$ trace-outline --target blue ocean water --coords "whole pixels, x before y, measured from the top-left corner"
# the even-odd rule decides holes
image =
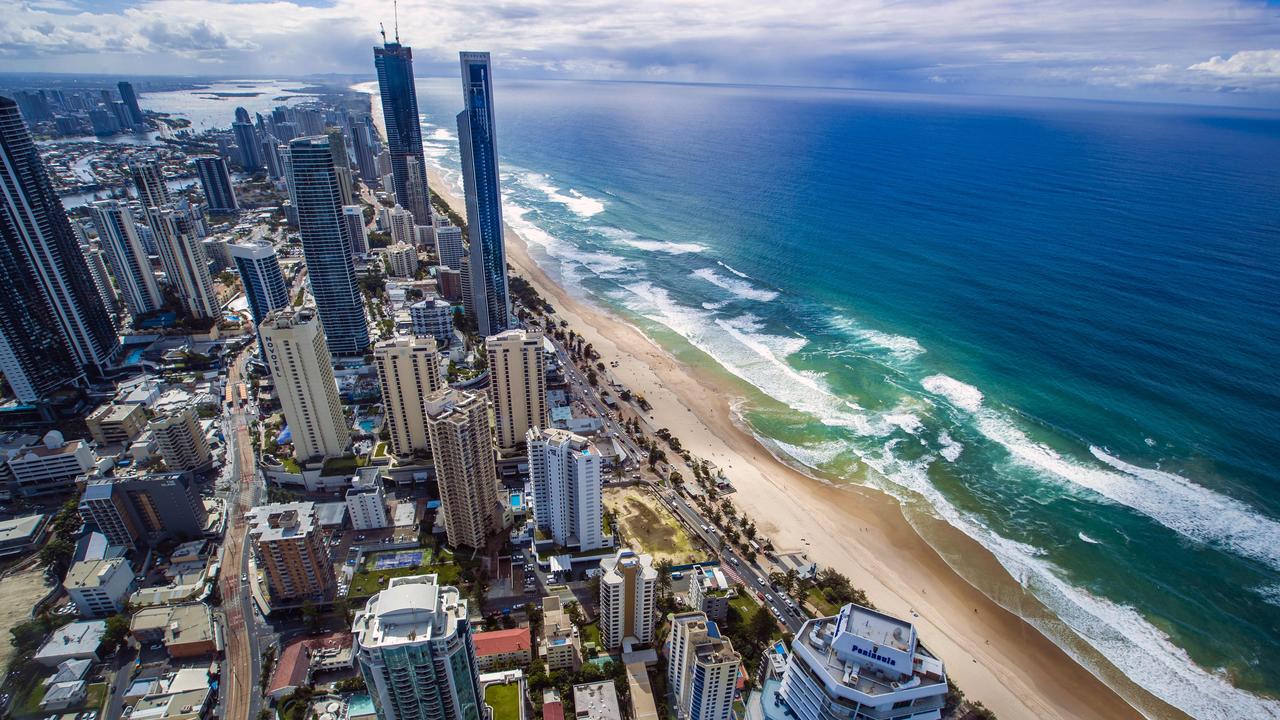
[[[529,240],[535,259],[574,292],[625,315],[685,361],[722,368],[736,379],[745,400],[740,417],[773,450],[827,478],[875,485],[899,497],[915,518],[944,520],[988,547],[1013,579],[1050,606],[1058,620],[1031,620],[1106,678],[1120,672],[1165,701],[1198,718],[1280,718],[1280,441],[1280,114],[1239,110],[1018,99],[935,97],[823,90],[571,82],[511,82],[497,84],[496,107],[509,223]],[[454,118],[462,100],[456,79],[419,82],[429,158],[460,184]],[[963,574],[965,559],[938,548]]]

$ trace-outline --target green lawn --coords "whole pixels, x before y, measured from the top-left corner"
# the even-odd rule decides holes
[[[730,604],[731,610],[736,610],[739,618],[744,622],[748,620],[756,611],[760,606],[753,596],[746,591],[740,593],[735,597],[730,599]]]
[[[297,474],[301,473],[301,468],[296,459],[291,456],[287,456],[282,458],[279,458],[285,472],[293,474]]]
[[[811,604],[817,609],[822,616],[830,617],[839,613],[840,608],[827,600],[820,590],[816,589],[809,589],[806,599]]]
[[[485,702],[493,708],[493,720],[520,720],[521,716],[520,708],[519,683],[512,683],[503,684],[493,684],[485,687]]]
[[[580,628],[580,639],[583,644],[590,643],[594,643],[598,649],[602,649],[601,633],[597,623],[591,623]]]
[[[15,691],[15,696],[11,708],[14,718],[20,718],[26,716],[41,716],[40,703],[44,696],[46,688],[41,682],[41,677],[35,673],[31,673],[20,679]]]
[[[422,565],[410,568],[399,568],[380,570],[371,570],[378,553],[367,558],[363,567],[353,576],[348,595],[353,598],[367,597],[387,587],[391,578],[428,574],[438,574],[438,582],[443,585],[458,585],[462,568],[454,562],[452,553],[444,550],[433,553],[428,549],[423,548],[424,554]]]

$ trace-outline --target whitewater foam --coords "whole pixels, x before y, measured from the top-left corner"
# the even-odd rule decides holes
[[[561,192],[560,188],[554,185],[549,177],[543,174],[534,172],[524,172],[517,176],[520,182],[527,186],[543,193],[550,200],[563,205],[576,215],[582,218],[589,218],[604,211],[605,205],[603,201],[588,196],[570,187],[566,194]]]
[[[938,433],[938,442],[940,446],[940,454],[949,462],[955,463],[962,453],[964,448],[963,444],[955,441],[947,431],[944,430]]]
[[[724,277],[718,274],[711,268],[700,268],[691,274],[729,292],[740,299],[764,302],[770,302],[778,297],[778,292],[757,288],[748,283],[738,279]]]
[[[981,409],[983,395],[977,388],[945,375],[932,375],[921,380],[921,385],[926,391],[943,397],[959,408],[975,413]]]
[[[749,275],[740,271],[721,261],[717,261],[717,264],[728,271],[737,276],[744,279],[754,279]]]
[[[1095,539],[1089,536],[1082,531],[1078,533],[1078,538],[1082,541],[1089,544],[1101,544],[1101,541]]]

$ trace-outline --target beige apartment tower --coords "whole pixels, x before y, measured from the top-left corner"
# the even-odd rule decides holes
[[[202,469],[208,467],[212,461],[210,449],[205,435],[200,426],[195,409],[189,405],[167,415],[151,420],[148,426],[156,440],[160,454],[168,469],[181,471]]]
[[[314,504],[310,502],[265,505],[253,508],[246,515],[250,536],[256,543],[259,562],[266,574],[272,598],[276,600],[295,601],[330,597],[336,583],[315,511]]]
[[[491,382],[489,391],[496,422],[496,444],[503,455],[512,454],[524,447],[529,428],[546,426],[548,413],[546,396],[545,369],[542,333],[509,330],[487,338],[486,345]]]
[[[424,399],[444,386],[436,340],[429,337],[402,337],[380,343],[375,346],[374,355],[382,396],[385,416],[391,439],[391,452],[398,457],[431,452]]]
[[[630,638],[640,644],[652,642],[654,637],[655,608],[658,573],[649,554],[639,555],[629,549],[621,549],[613,556],[600,561],[601,571],[599,621],[603,644],[608,650],[622,647],[624,639]]]
[[[350,436],[339,397],[332,360],[318,316],[314,308],[287,308],[271,312],[262,322],[259,330],[267,360],[292,436],[295,458],[301,462],[339,456],[345,453],[350,442]]]
[[[449,545],[483,548],[489,536],[501,529],[501,516],[498,505],[497,484],[493,443],[489,427],[489,411],[487,398],[483,394],[447,389],[429,395],[425,401],[429,437],[434,460],[447,538]]]

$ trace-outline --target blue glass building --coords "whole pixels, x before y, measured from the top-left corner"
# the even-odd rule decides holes
[[[481,335],[488,336],[509,328],[510,306],[504,244],[500,185],[490,59],[488,52],[462,52],[460,57],[464,96],[464,109],[457,117],[468,222],[470,297],[464,299]]]
[[[394,42],[374,49],[375,60],[387,138],[387,149],[391,160],[395,194],[397,202],[412,213],[417,225],[431,225],[430,200],[412,63],[412,49]]]
[[[362,355],[369,344],[369,333],[361,295],[356,283],[349,231],[343,216],[341,192],[328,137],[314,136],[293,140],[290,144],[290,157],[292,190],[311,289],[330,350],[334,355]]]

